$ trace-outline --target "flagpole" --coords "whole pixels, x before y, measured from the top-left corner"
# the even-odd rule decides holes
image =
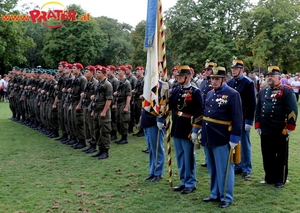
[[[164,82],[167,82],[167,73],[166,54],[165,35],[165,28],[163,19],[162,8],[162,4],[161,0],[158,0],[159,18],[159,27],[161,47],[161,56],[162,60],[163,78]],[[167,116],[166,119],[166,132],[167,146],[167,150],[168,168],[169,180],[170,188],[174,187],[173,186],[172,177],[172,166],[171,151],[170,132],[171,134],[170,127],[170,120],[169,109],[168,98],[167,96],[166,102],[165,115]]]

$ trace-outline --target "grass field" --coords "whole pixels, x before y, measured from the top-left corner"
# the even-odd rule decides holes
[[[252,128],[251,138],[253,149],[253,171],[250,178],[245,180],[240,175],[236,175],[235,182],[235,198],[231,206],[226,209],[220,209],[217,203],[204,203],[201,199],[210,195],[209,186],[209,177],[206,169],[200,166],[204,159],[204,152],[202,148],[197,151],[197,176],[198,182],[196,191],[188,195],[184,195],[170,190],[168,179],[168,166],[165,164],[165,173],[163,179],[157,183],[144,182],[143,180],[148,174],[148,155],[140,151],[145,148],[144,137],[129,136],[129,144],[123,145],[111,144],[110,157],[105,160],[95,159],[84,153],[47,137],[41,133],[8,119],[11,115],[8,104],[1,102],[0,107],[0,157],[1,161],[0,168],[0,213],[21,212],[25,213],[40,212],[131,212],[137,213],[152,212],[238,212],[300,212],[300,151],[299,140],[300,136],[299,129],[293,132],[290,138],[289,181],[283,189],[278,189],[271,185],[262,185],[258,183],[264,178],[259,138]],[[172,149],[173,186],[178,185],[179,181],[174,149]]]

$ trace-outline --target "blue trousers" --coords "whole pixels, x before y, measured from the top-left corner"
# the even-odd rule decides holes
[[[165,153],[164,150],[164,134],[165,134],[163,130],[159,130],[157,126],[156,125],[146,128],[144,128],[144,132],[146,140],[149,150],[149,174],[152,174],[156,176],[161,176],[164,172]]]
[[[241,163],[234,166],[236,171],[238,170],[244,172],[251,173],[252,169],[252,149],[250,139],[250,131],[246,131],[244,130],[242,131],[241,142]]]
[[[234,164],[230,162],[229,167],[228,169],[227,167],[230,151],[230,145],[223,145],[225,146],[206,147],[205,145],[204,149],[206,154],[207,160],[207,166],[210,177],[210,190],[211,192],[210,197],[215,198],[219,198],[224,201],[231,203],[233,201],[234,179]],[[226,180],[226,176],[227,168],[228,172],[227,183]]]
[[[174,143],[178,168],[180,175],[181,185],[183,185],[186,187],[196,187],[196,164],[195,157],[196,155],[194,151],[194,143],[193,143],[188,139],[182,139],[174,137]]]

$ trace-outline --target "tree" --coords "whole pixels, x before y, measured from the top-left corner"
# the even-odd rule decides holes
[[[124,23],[118,23],[116,19],[114,19],[102,16],[95,18],[95,22],[96,21],[100,30],[104,33],[104,37],[107,42],[107,46],[103,50],[104,53],[102,57],[98,57],[97,62],[101,64],[106,65],[113,64],[118,65],[126,63],[131,63],[130,58],[131,60],[132,49],[130,37],[130,33],[133,27]]]
[[[47,32],[45,38],[45,45],[42,52],[43,53],[43,57],[46,63],[47,67],[56,67],[58,62],[63,60],[67,61],[71,63],[75,62],[79,62],[84,65],[93,64],[97,58],[102,57],[104,54],[103,50],[107,45],[107,41],[104,35],[98,27],[96,22],[92,18],[91,20],[81,21],[64,21],[64,25],[61,27],[56,29],[52,29]],[[79,6],[74,4],[67,7],[70,10],[76,11],[78,17],[87,13]]]
[[[210,59],[216,62],[223,66],[228,67],[231,63],[232,56],[240,54],[235,49],[235,38],[238,33],[236,29],[240,22],[240,19],[243,13],[249,5],[249,0],[234,0],[230,1],[218,0],[178,0],[177,4],[166,12],[166,25],[170,32],[168,42],[169,47],[172,49],[173,56],[175,59],[175,63],[183,63],[191,65],[197,70],[202,70],[207,59]]]
[[[14,21],[5,21],[1,19],[0,22],[0,63],[0,73],[4,73],[11,69],[12,66],[22,64],[26,62],[26,58],[23,53],[29,48],[34,46],[34,43],[30,37],[26,36],[26,29],[22,22]],[[12,14],[16,14],[19,12],[13,10],[17,3],[17,0],[0,0],[0,15],[5,15],[10,13]]]

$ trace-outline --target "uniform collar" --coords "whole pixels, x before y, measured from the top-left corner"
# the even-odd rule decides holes
[[[244,78],[246,77],[242,74],[242,75],[235,79],[239,81],[243,79]]]
[[[185,85],[181,88],[187,88],[191,87],[191,83],[189,83]]]
[[[225,90],[228,86],[227,83],[224,83],[222,87],[221,87],[214,91],[217,92],[221,92]]]

